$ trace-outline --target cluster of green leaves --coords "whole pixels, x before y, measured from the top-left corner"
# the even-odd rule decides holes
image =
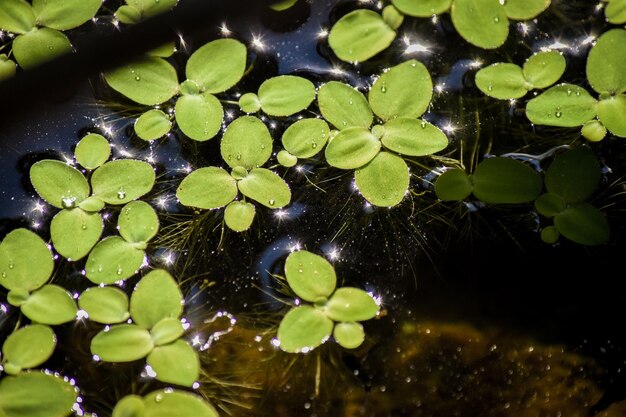
[[[606,18],[610,23],[615,24],[622,24],[626,23],[626,0],[602,0],[607,3],[605,9],[605,14]]]
[[[168,389],[154,391],[143,397],[135,395],[129,395],[120,400],[113,410],[112,417],[218,417],[218,414],[214,407],[201,397],[191,393],[168,388]]]
[[[605,137],[607,130],[617,137],[626,137],[626,120],[623,116],[626,112],[626,29],[612,29],[602,34],[590,51],[587,60],[586,71],[588,84],[600,95],[596,100],[588,91],[579,86],[571,84],[560,84],[547,90],[527,103],[526,114],[529,120],[535,124],[562,127],[571,127],[582,126],[582,135],[590,141],[599,141]]]
[[[285,315],[278,328],[278,339],[282,350],[292,353],[306,353],[327,341],[332,334],[336,342],[345,348],[352,349],[361,345],[365,338],[363,327],[359,322],[374,318],[380,309],[371,295],[358,288],[346,287],[335,289],[337,280],[334,268],[327,260],[320,256],[304,250],[291,252],[285,263],[285,276],[290,287],[299,298],[310,303],[296,306]]]
[[[329,33],[329,45],[339,59],[349,62],[365,61],[386,49],[394,40],[397,34],[396,30],[401,26],[405,15],[416,17],[429,17],[449,11],[456,31],[468,42],[483,49],[492,49],[503,45],[508,36],[509,26],[509,19],[518,20],[529,20],[534,18],[550,6],[551,0],[427,0],[423,1],[407,0],[391,0],[392,4],[385,7],[380,14],[372,10],[360,9],[348,13],[336,22]]]
[[[32,4],[24,0],[3,0],[0,10],[0,30],[18,34],[12,43],[12,52],[18,64],[25,69],[30,69],[60,55],[72,52],[72,45],[63,31],[78,27],[94,17],[102,4],[102,0],[32,0]],[[0,80],[4,76],[15,72],[15,67],[11,69],[6,57],[2,58],[4,69],[0,69]]]
[[[547,88],[559,80],[565,71],[566,65],[565,59],[559,51],[542,51],[533,55],[526,60],[523,67],[510,63],[495,63],[478,71],[475,78],[476,85],[486,95],[499,99],[515,99],[523,97],[529,90]]]

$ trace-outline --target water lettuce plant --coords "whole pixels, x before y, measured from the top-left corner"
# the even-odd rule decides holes
[[[605,10],[605,16],[608,21],[613,24],[622,24],[626,23],[626,0],[602,0],[606,3]]]
[[[526,114],[529,120],[536,124],[563,127],[573,127],[582,126],[582,136],[591,141],[599,141],[605,137],[607,130],[617,137],[626,137],[626,121],[623,117],[626,111],[626,29],[612,29],[602,34],[588,54],[586,69],[587,79],[592,89],[599,95],[598,99],[594,98],[587,90],[579,86],[565,83],[552,87],[528,102],[526,108]]]
[[[77,389],[62,377],[42,372],[32,371],[30,372],[22,372],[15,376],[6,376],[0,380],[0,414],[8,417],[65,417],[73,413],[72,408],[77,400]]]
[[[299,112],[307,108],[315,98],[316,94],[315,87],[312,82],[302,77],[290,75],[282,75],[267,79],[260,86],[257,94],[253,93],[247,93],[242,95],[239,100],[240,109],[247,113],[255,113],[261,110],[265,113],[271,116],[289,116]]]
[[[50,358],[56,346],[56,337],[53,331],[49,326],[38,324],[32,324],[18,329],[7,337],[2,346],[2,367],[5,372],[10,375],[16,375],[24,370],[38,367]]]
[[[166,388],[166,389],[154,391],[143,397],[135,395],[129,395],[121,399],[116,405],[112,413],[112,417],[191,417],[217,417],[218,413],[211,404],[199,396],[188,392]]]
[[[281,140],[284,149],[278,152],[277,159],[280,164],[286,167],[291,167],[295,165],[299,159],[306,159],[311,158],[319,153],[323,149],[327,142],[331,137],[331,131],[327,123],[323,119],[317,118],[303,118],[290,125],[283,133]],[[335,130],[333,134],[338,133]]]
[[[309,303],[300,305],[299,303],[286,314],[279,325],[277,336],[281,350],[292,353],[306,353],[327,341],[332,334],[336,342],[348,349],[354,349],[363,343],[365,335],[361,322],[375,317],[379,310],[379,306],[371,295],[360,289],[351,287],[343,287],[336,289],[336,276],[334,268],[327,260],[320,256],[305,250],[291,252],[285,262],[285,276],[289,286],[300,299]]]

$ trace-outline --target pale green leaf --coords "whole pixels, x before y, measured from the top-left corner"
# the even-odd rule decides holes
[[[429,72],[423,64],[415,60],[410,60],[391,68],[380,76],[371,87],[368,98],[372,111],[384,121],[399,117],[405,117],[416,118],[423,114],[428,108],[432,95],[433,85]]]
[[[75,157],[77,162],[86,169],[92,170],[97,168],[107,161],[111,153],[111,148],[109,142],[102,135],[91,133],[85,136],[80,140],[75,149]]]
[[[289,153],[298,158],[309,158],[320,152],[326,143],[330,135],[330,130],[328,125],[324,120],[315,118],[307,118],[296,121],[288,127],[283,134],[282,139],[282,143],[284,147]]]
[[[549,51],[544,51],[536,53],[527,59],[523,66],[523,73],[525,78],[532,86],[532,88],[547,88],[559,80],[565,71],[566,67],[566,62],[564,56],[558,51],[553,50]]]
[[[32,0],[32,7],[36,16],[37,24],[59,30],[67,30],[75,28],[81,25],[94,17],[102,4],[102,0]]]
[[[0,285],[11,291],[16,290],[32,291],[42,286],[50,277],[53,271],[54,265],[52,254],[46,243],[36,234],[24,228],[19,228],[8,233],[0,245]]]
[[[179,86],[176,71],[173,66],[162,58],[147,56],[142,56],[128,64],[104,73],[104,77],[108,85],[112,88],[136,103],[147,105],[154,105],[162,103],[168,100],[178,92]]]
[[[423,0],[419,1],[411,0],[392,0],[392,4],[403,13],[410,16],[421,17],[432,17],[430,16],[441,14],[449,10],[452,0]]]
[[[126,242],[124,239],[118,236],[112,236],[106,238],[101,241],[93,248],[88,257],[86,263],[86,275],[89,280],[97,284],[111,284],[117,281],[126,279],[134,275],[140,268],[143,263],[145,254],[142,249],[137,248],[135,244]]]
[[[155,324],[150,331],[151,336],[156,347],[157,346],[165,345],[173,342],[184,334],[185,330],[180,320],[175,318],[165,318]]]
[[[4,360],[22,369],[34,368],[39,366],[49,359],[54,351],[56,344],[56,337],[52,329],[46,325],[33,324],[21,328],[9,335],[6,339],[2,347],[2,351]]]
[[[611,95],[626,92],[626,29],[611,29],[600,36],[595,44],[589,51],[586,69],[587,79],[592,88],[598,93]]]
[[[586,90],[578,86],[570,84],[561,84],[556,86],[552,87],[528,102],[526,108],[526,115],[531,122],[536,124],[563,127],[574,127],[582,125],[596,116],[597,112],[596,106],[597,102]]]
[[[156,379],[163,382],[175,384],[190,387],[195,383],[199,376],[199,370],[200,366],[197,352],[183,340],[178,340],[170,344],[156,347],[147,357],[147,364],[152,367],[156,375]]]
[[[153,167],[146,162],[137,160],[127,159],[109,161],[95,170],[91,178],[91,183],[93,192],[93,196],[100,198],[108,204],[118,205],[125,204],[146,194],[152,189],[155,181],[155,173]]]
[[[181,315],[183,308],[183,296],[174,278],[165,270],[158,269],[150,272],[143,277],[136,286],[131,296],[130,303],[130,314],[136,324],[144,328],[149,329],[162,320],[168,318],[177,318]]]
[[[168,115],[160,110],[152,109],[142,114],[136,121],[134,127],[136,133],[138,137],[144,140],[151,141],[162,137],[168,133],[171,129],[172,124]]]
[[[104,208],[105,204],[102,200],[96,197],[89,197],[79,203],[78,207],[85,211],[93,213],[98,212]]]
[[[12,48],[15,60],[25,70],[31,69],[60,56],[73,52],[72,46],[67,37],[61,32],[51,28],[45,28],[34,29],[29,32],[17,36],[12,44]]]
[[[298,158],[287,151],[286,150],[282,150],[277,153],[276,157],[279,164],[285,167],[292,167],[296,165],[298,161]]]
[[[201,91],[214,94],[222,92],[234,86],[243,76],[246,66],[247,51],[245,46],[240,42],[234,39],[219,39],[206,44],[194,52],[190,57],[186,65],[186,76],[189,80],[193,80],[201,87]]]
[[[580,147],[571,149],[556,156],[548,168],[545,175],[545,185],[548,192],[559,195],[568,203],[573,203],[580,202],[590,197],[599,185],[601,177],[601,172],[600,165],[591,149],[587,147]]]
[[[81,172],[65,163],[55,160],[43,160],[33,164],[30,170],[30,179],[33,186],[39,195],[47,202],[57,208],[70,208],[74,207],[89,196],[90,190],[89,184]]]
[[[238,103],[242,111],[243,111],[249,114],[258,112],[261,108],[261,103],[258,96],[254,93],[245,93],[239,98]]]
[[[475,80],[477,87],[485,94],[491,97],[504,100],[507,99],[514,99],[523,97],[532,86],[528,84],[524,76],[522,69],[517,65],[509,63],[496,63],[481,69],[476,73]]]
[[[258,96],[261,108],[266,114],[273,116],[289,116],[307,108],[315,98],[316,93],[315,87],[311,81],[301,77],[289,75],[283,75],[275,77],[269,78],[262,83],[258,91]]]
[[[77,398],[75,387],[61,378],[51,375],[38,372],[27,372],[14,377],[6,377],[0,380],[0,411],[3,417],[66,417],[72,413],[72,408]]]
[[[190,138],[197,141],[205,141],[212,138],[218,133],[221,128],[224,114],[221,102],[212,94],[206,93],[201,95],[189,94],[181,97],[176,101],[175,110],[176,122],[181,131]]]
[[[614,135],[622,138],[626,137],[626,94],[620,94],[620,95],[604,98],[599,101],[597,106],[598,118],[606,128]]]
[[[154,346],[150,335],[148,331],[138,326],[131,324],[112,325],[108,330],[101,331],[92,339],[90,349],[92,354],[98,356],[102,361],[109,362],[129,362],[144,358],[153,350]]]
[[[367,201],[373,205],[383,207],[389,207],[394,206],[400,203],[407,192],[409,183],[409,172],[408,167],[402,158],[387,152],[381,152],[366,165],[356,171],[355,176],[356,186]]]
[[[285,273],[287,281],[289,285],[296,295],[306,301],[312,302],[329,297],[335,289],[337,280],[334,268],[325,258],[305,250],[299,250],[291,253],[287,258],[285,262]]]
[[[591,142],[597,142],[603,139],[607,135],[607,130],[603,123],[595,119],[585,122],[581,130],[581,135]]]
[[[191,172],[188,176],[183,179],[176,192],[176,195],[181,204],[185,206],[206,209],[218,208],[226,205],[236,197],[238,191],[236,181],[230,174],[223,169],[218,167],[204,167]]]
[[[263,168],[256,168],[251,170],[247,176],[238,182],[238,187],[240,192],[247,197],[258,202],[266,207],[274,209],[280,208],[288,205],[291,199],[291,192],[288,186],[282,178],[270,170]]]
[[[333,336],[336,341],[345,348],[352,349],[359,347],[365,339],[365,335],[362,324],[355,322],[343,322],[335,325]]]
[[[226,129],[223,135],[220,147],[222,157],[227,164],[232,168],[240,166],[248,170],[262,165],[271,157],[273,141],[267,126],[262,121],[255,117],[251,116],[242,116],[232,122]]]
[[[503,45],[507,38],[509,29],[509,22],[504,7],[500,4],[499,0],[454,0],[450,10],[452,21],[456,30],[467,42],[484,49],[493,49]]]
[[[381,141],[384,147],[400,154],[414,156],[422,156],[431,155],[445,149],[448,145],[448,140],[445,134],[437,127],[423,120],[407,118],[402,117],[388,121],[384,126],[384,132]]]
[[[502,157],[492,157],[484,160],[478,165],[473,173],[472,178],[474,187],[473,192],[477,199],[485,203],[496,204],[517,204],[530,202],[535,200],[540,194],[542,190],[542,180],[538,173],[528,165],[514,159]]]
[[[325,314],[332,320],[342,322],[351,322],[368,320],[375,317],[378,312],[379,308],[372,296],[360,289],[351,287],[343,287],[336,290],[329,300],[324,309]]]
[[[327,145],[325,151],[325,156],[329,165],[343,169],[355,169],[363,166],[373,159],[378,153],[381,147],[381,143],[379,139],[372,134],[368,129],[359,127],[355,127],[341,130]]]
[[[8,58],[6,54],[0,54],[0,82],[6,80],[15,76],[17,67],[16,63]]]
[[[144,400],[146,417],[218,417],[217,411],[206,401],[201,397],[186,391],[164,390],[154,391],[147,395]]]
[[[401,26],[404,20],[404,14],[400,12],[397,8],[392,5],[388,5],[383,8],[382,12],[382,16],[383,20],[391,29],[396,30]]]
[[[568,239],[579,244],[593,246],[600,245],[608,242],[610,235],[609,224],[604,215],[599,209],[588,203],[583,202],[572,205],[554,217],[555,225],[559,233]]]
[[[282,350],[291,353],[305,353],[317,347],[326,341],[330,337],[333,327],[333,321],[327,317],[323,312],[315,308],[308,306],[299,306],[289,311],[283,318],[279,326],[277,336]]]
[[[106,286],[107,287],[91,287],[84,291],[80,296],[78,300],[79,307],[87,313],[89,320],[100,323],[107,324],[121,323],[129,318],[128,306],[129,302],[126,293],[118,288]]]
[[[126,0],[127,4],[139,10],[142,16],[142,20],[165,12],[173,8],[177,4],[178,0]]]
[[[626,23],[626,1],[622,0],[609,0],[605,8],[605,14],[606,18],[610,23],[619,25]]]
[[[362,93],[349,85],[335,81],[331,81],[321,86],[318,92],[318,106],[323,117],[331,124],[340,130],[352,127],[356,127],[369,128],[373,121],[373,115],[368,102]]]
[[[3,0],[0,9],[0,30],[21,34],[28,32],[35,26],[35,16],[30,4],[24,0]]]
[[[329,44],[336,56],[340,59],[347,62],[359,62],[367,60],[384,50],[392,43],[396,36],[396,32],[386,24],[381,15],[373,11],[364,9],[358,9],[347,14],[337,21],[331,29],[328,38]]]
[[[73,321],[76,317],[77,311],[78,310],[75,302],[70,293],[62,287],[55,285],[45,285],[31,294],[27,301],[20,306],[22,313],[32,321],[44,324],[53,325],[57,325]]]
[[[224,214],[224,220],[227,226],[232,230],[236,232],[241,232],[249,229],[255,217],[255,206],[249,203],[240,201],[232,201],[226,208]]]
[[[546,217],[551,218],[555,216],[560,213],[567,208],[567,204],[565,200],[559,195],[554,193],[547,192],[539,196],[534,203],[536,210],[542,215]]]
[[[101,217],[99,213],[90,213],[78,208],[62,210],[55,215],[50,224],[50,231],[52,243],[55,250],[61,255],[71,261],[76,261],[81,259],[86,256],[98,241],[102,233],[104,225]]]
[[[449,169],[442,173],[437,179],[434,185],[435,192],[438,198],[443,201],[460,201],[465,199],[472,193],[473,185],[465,171],[458,169]]]
[[[550,6],[551,0],[505,0],[503,3],[506,14],[510,19],[517,20],[530,20],[536,17]]]
[[[118,218],[118,229],[121,236],[128,242],[134,243],[147,242],[153,238],[157,234],[159,227],[159,220],[156,212],[148,203],[141,201],[133,201],[124,206],[121,211]]]
[[[144,416],[145,405],[144,404],[143,398],[137,395],[128,395],[123,398],[119,400],[112,411],[112,417],[139,417]]]

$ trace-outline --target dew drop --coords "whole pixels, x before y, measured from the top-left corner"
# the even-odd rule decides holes
[[[141,77],[137,75],[136,77],[135,75],[135,81],[140,81],[141,79]]]
[[[54,51],[54,46],[53,45],[49,45],[48,48],[48,49],[52,51],[53,49]]]
[[[123,271],[123,270],[121,266],[118,266],[116,273],[118,275],[122,275]]]
[[[97,269],[97,272],[101,273],[103,270],[103,266],[101,265],[99,265]]]
[[[493,90],[493,86],[492,83],[489,83],[488,88],[487,87],[488,91],[492,91]]]
[[[9,269],[13,269],[14,268],[14,264],[13,263],[9,263],[8,266]]]
[[[315,149],[317,148],[317,143],[313,142],[311,145],[312,148]]]
[[[559,118],[562,116],[562,112],[560,111],[556,111],[555,115],[558,119]]]
[[[347,126],[347,121],[343,120],[345,121],[342,121],[342,125],[345,126]]]
[[[423,130],[426,126],[426,123],[427,122],[423,121],[420,123],[420,126]]]
[[[414,62],[411,64],[412,65],[410,66],[415,68],[416,66],[416,62]]]
[[[117,193],[117,198],[121,200],[125,198],[126,197],[126,193],[122,190],[119,190]]]
[[[87,225],[83,223],[81,226],[82,231],[83,230],[86,230],[87,229]]]
[[[76,197],[63,197],[62,200],[62,206],[67,209],[75,207]]]
[[[353,105],[353,101],[351,98],[349,101],[349,105]]]
[[[493,19],[493,20],[495,23],[499,23],[500,19],[498,16],[495,16]]]
[[[2,272],[1,276],[3,277],[1,278],[6,278],[7,275],[6,272]]]
[[[241,160],[242,157],[240,153],[237,153],[236,158],[237,160]]]
[[[386,93],[387,89],[384,82],[383,83],[381,87],[381,91],[382,93]]]
[[[163,395],[159,393],[155,397],[155,402],[160,403],[163,399]]]
[[[577,90],[576,92],[576,96],[580,96],[581,92],[580,94],[580,90]]]
[[[275,202],[275,201],[274,199],[270,199],[268,202],[270,206],[274,206]]]
[[[569,88],[567,91],[567,96],[571,96],[572,92]]]

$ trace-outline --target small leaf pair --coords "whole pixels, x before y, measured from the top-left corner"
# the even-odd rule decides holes
[[[218,417],[218,414],[214,407],[200,396],[187,392],[169,388],[169,389],[154,391],[143,397],[135,395],[130,395],[123,398],[117,403],[112,413],[112,417],[191,417]]]
[[[77,399],[77,391],[74,386],[60,377],[40,372],[23,372],[15,376],[8,376],[0,380],[0,415],[10,417],[66,417],[73,413],[72,408]]]
[[[199,374],[199,361],[196,351],[181,338],[184,332],[184,328],[180,320],[183,308],[183,296],[176,282],[166,270],[153,270],[142,278],[136,286],[131,296],[129,308],[129,314],[135,324],[115,324],[97,334],[91,342],[91,352],[105,362],[128,362],[138,360],[147,356],[147,364],[155,371],[157,380],[190,387],[197,379]],[[113,306],[104,313],[106,317],[118,318],[124,314],[120,312],[124,302],[117,293],[110,292],[105,296],[110,298],[106,301]],[[88,310],[101,315],[104,311],[97,307],[92,309],[92,294],[85,302]],[[105,294],[99,291],[97,295]]]
[[[277,154],[277,159],[280,164],[286,167],[291,167],[295,165],[299,159],[305,159],[310,158],[318,154],[324,147],[331,136],[330,128],[324,120],[316,118],[305,118],[297,121],[289,126],[284,132],[281,139],[284,149]]]
[[[290,75],[282,75],[267,79],[260,86],[257,94],[253,93],[246,93],[240,97],[239,102],[241,110],[247,113],[255,113],[261,110],[268,115],[280,117],[289,116],[299,112],[307,108],[315,98],[316,93],[315,88],[312,82],[302,77]]]
[[[56,346],[56,337],[53,331],[49,326],[38,324],[33,324],[21,328],[9,335],[2,346],[2,351],[3,357],[2,366],[7,374],[12,375],[16,375],[24,370],[38,367],[50,358]]]
[[[371,319],[378,313],[379,306],[369,294],[357,288],[343,287],[336,290],[336,275],[333,266],[322,257],[304,250],[293,252],[287,257],[285,264],[285,274],[288,284],[298,297],[313,304],[308,304],[295,307],[286,314],[279,325],[278,334],[281,349],[289,353],[307,352],[324,343],[332,334],[337,342],[345,348],[352,349],[361,345],[365,338],[363,327],[359,322]]]
[[[0,82],[1,82],[12,77],[16,74],[16,63],[10,60],[6,54],[0,54]]]

